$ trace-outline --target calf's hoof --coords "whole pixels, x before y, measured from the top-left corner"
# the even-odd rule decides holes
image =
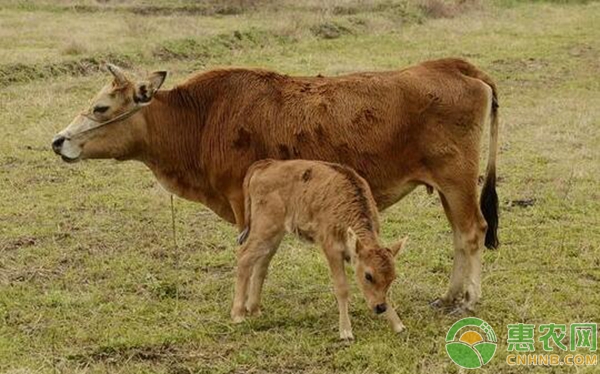
[[[392,327],[394,332],[398,334],[399,334],[406,330],[406,327],[401,323],[399,324],[397,324]]]
[[[238,324],[243,322],[245,319],[245,308],[244,310],[232,309],[231,313],[231,317],[234,324]]]
[[[247,306],[246,308],[247,312],[247,316],[256,317],[260,316],[262,313],[260,307],[256,306],[254,307],[250,306],[250,307]]]
[[[340,332],[340,340],[344,341],[345,342],[350,342],[354,340],[354,337],[351,330],[343,330],[341,331]]]

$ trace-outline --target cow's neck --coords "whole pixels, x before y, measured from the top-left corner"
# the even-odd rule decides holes
[[[146,150],[143,161],[152,171],[160,183],[167,191],[185,199],[202,203],[219,215],[229,221],[233,221],[233,216],[230,205],[224,197],[210,185],[210,175],[206,165],[201,147],[201,140],[207,107],[201,103],[202,97],[197,97],[195,103],[185,102],[189,98],[182,97],[176,89],[169,91],[159,91],[153,101],[143,112],[147,130],[146,141]]]

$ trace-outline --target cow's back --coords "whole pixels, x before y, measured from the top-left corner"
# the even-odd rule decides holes
[[[472,120],[487,108],[475,108],[486,91],[481,82],[465,75],[460,69],[466,62],[459,60],[442,60],[391,72],[361,73],[338,77],[291,77],[261,70],[235,70],[220,77],[218,104],[213,105],[205,130],[208,134],[201,150],[207,154],[208,169],[220,174],[213,179],[229,185],[217,188],[225,190],[236,184],[240,185],[247,168],[255,161],[267,158],[280,159],[315,159],[348,165],[367,180],[380,208],[384,208],[401,198],[394,187],[418,179],[435,160],[449,157],[464,137],[474,131],[477,138],[480,131]],[[217,146],[222,149],[218,152],[206,151]]]

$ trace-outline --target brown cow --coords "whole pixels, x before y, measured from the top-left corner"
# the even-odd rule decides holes
[[[339,328],[340,338],[346,340],[353,339],[348,310],[349,289],[344,268],[344,259],[351,260],[355,266],[355,275],[370,308],[377,314],[382,314],[387,318],[395,332],[403,332],[404,326],[393,307],[387,303],[387,293],[395,277],[394,257],[398,254],[406,242],[406,238],[388,248],[383,247],[379,241],[379,223],[376,205],[366,181],[350,168],[337,164],[316,161],[298,160],[285,161],[261,160],[250,166],[244,181],[246,228],[240,237],[242,245],[239,249],[236,288],[231,315],[235,323],[243,321],[247,313],[251,315],[258,312],[262,287],[270,262],[286,232],[295,233],[320,245],[329,263],[339,310]]]
[[[258,69],[221,69],[198,74],[170,90],[158,90],[166,76],[165,72],[152,73],[144,81],[132,82],[119,68],[109,65],[114,81],[102,89],[87,112],[76,116],[72,123],[54,138],[52,147],[66,162],[95,158],[135,159],[144,162],[167,189],[184,198],[200,202],[242,230],[245,224],[242,182],[247,169],[254,162],[265,158],[322,160],[348,165],[367,180],[380,210],[390,206],[422,183],[437,190],[454,233],[455,259],[449,290],[436,304],[471,309],[480,296],[481,251],[484,241],[489,248],[497,245],[497,198],[495,190],[495,176],[498,128],[496,89],[490,77],[467,62],[459,59],[443,59],[424,63],[398,71],[354,74],[336,77],[292,77]],[[487,174],[481,198],[481,210],[477,200],[480,146],[484,123],[490,114],[492,119]]]

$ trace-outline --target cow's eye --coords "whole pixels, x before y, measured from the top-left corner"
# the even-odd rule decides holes
[[[105,106],[97,105],[99,106],[95,106],[93,109],[94,114],[101,114],[106,112],[109,108],[109,106]]]
[[[365,278],[367,281],[372,283],[373,281],[373,276],[369,273],[365,273]]]

